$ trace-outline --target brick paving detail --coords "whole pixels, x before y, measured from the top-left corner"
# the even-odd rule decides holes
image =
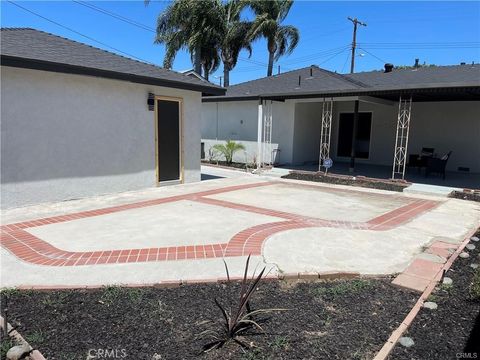
[[[262,247],[267,238],[277,233],[294,229],[317,227],[330,227],[350,229],[382,231],[394,228],[437,206],[438,202],[429,200],[413,199],[406,205],[365,222],[359,222],[328,220],[305,216],[264,208],[209,198],[207,196],[228,192],[278,184],[278,182],[264,182],[252,184],[233,186],[200,192],[144,201],[98,209],[4,225],[0,226],[0,242],[3,247],[20,259],[31,264],[50,266],[72,266],[129,263],[229,257],[249,255],[261,255]],[[201,244],[189,246],[174,246],[158,248],[151,248],[86,252],[74,252],[58,249],[47,242],[29,233],[27,229],[40,226],[71,221],[129,210],[142,208],[174,202],[181,200],[197,201],[205,204],[276,217],[282,220],[254,226],[243,230],[232,237],[228,243],[210,244]],[[354,190],[324,188],[330,191],[359,192]],[[310,185],[300,185],[317,189],[321,187]]]

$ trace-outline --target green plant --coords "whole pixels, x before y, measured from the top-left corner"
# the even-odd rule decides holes
[[[6,358],[6,354],[10,348],[11,348],[16,345],[13,340],[9,337],[3,337],[2,335],[2,339],[0,343],[0,359],[4,359]]]
[[[241,150],[245,150],[245,146],[242,144],[231,140],[227,140],[225,144],[214,144],[213,149],[217,151],[224,156],[225,159],[228,164],[231,164],[233,161],[233,157],[236,152]]]
[[[348,281],[342,281],[329,287],[322,287],[314,289],[313,291],[315,295],[335,297],[342,296],[348,293],[354,293],[370,287],[372,285],[371,281],[363,279],[355,279]]]
[[[472,283],[470,285],[469,290],[471,298],[478,300],[480,300],[480,268],[477,268],[473,277]]]
[[[99,302],[108,306],[112,305],[115,302],[122,297],[127,297],[130,302],[134,303],[138,303],[142,299],[143,293],[143,289],[133,288],[124,288],[120,286],[116,285],[111,285],[103,288],[101,296]]]
[[[44,298],[41,299],[41,303],[46,306],[54,306],[60,304],[62,304],[66,298],[67,298],[68,294],[64,292],[59,292],[55,293],[50,293],[46,294]]]
[[[37,330],[33,332],[33,333],[25,335],[25,340],[33,346],[32,344],[38,345],[44,342],[45,341],[45,337],[42,331],[41,330]]]
[[[287,350],[290,344],[289,345],[289,341],[288,337],[284,336],[278,336],[274,338],[274,340],[268,343],[269,346],[276,350]]]
[[[257,288],[266,269],[265,266],[255,278],[254,276],[249,284],[247,279],[250,257],[249,255],[246,262],[244,274],[241,284],[238,305],[233,305],[228,309],[215,297],[214,302],[221,312],[222,316],[222,325],[220,331],[208,330],[204,331],[200,335],[208,334],[215,339],[203,347],[204,352],[219,348],[229,341],[234,341],[244,348],[249,348],[250,346],[238,339],[238,335],[242,335],[249,330],[255,328],[263,332],[263,330],[259,323],[258,315],[278,311],[283,311],[287,309],[279,309],[275,308],[251,310],[250,301]],[[227,279],[230,279],[228,268],[225,262],[227,274]]]

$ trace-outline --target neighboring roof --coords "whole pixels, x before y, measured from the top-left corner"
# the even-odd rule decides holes
[[[225,89],[205,81],[153,65],[135,60],[75,41],[45,32],[29,28],[1,28],[1,59],[2,65],[66,73],[71,73],[96,76],[116,79],[138,83],[162,86],[202,92],[207,95],[221,95],[225,93]]]
[[[386,98],[393,98],[401,93],[424,93],[416,98],[431,99],[425,94],[428,92],[437,91],[436,98],[447,97],[453,99],[462,98],[462,94],[451,96],[454,89],[469,88],[469,95],[463,96],[469,99],[480,100],[480,64],[470,65],[423,67],[415,69],[395,69],[391,72],[375,71],[343,75],[322,69],[315,65],[273,76],[250,81],[228,87],[225,96],[204,97],[203,102],[219,101],[250,100],[262,98],[284,99],[293,98],[331,96],[356,96],[363,95],[380,96]]]
[[[190,70],[180,71],[181,74],[192,77],[196,78],[205,82],[208,82],[208,80],[201,75],[197,73],[194,69],[188,69]]]

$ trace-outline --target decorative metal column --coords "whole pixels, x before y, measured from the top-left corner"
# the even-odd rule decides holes
[[[319,167],[320,172],[325,159],[329,158],[330,151],[331,135],[331,131],[333,108],[333,99],[325,99],[324,97],[322,105],[321,127],[320,142]]]
[[[273,163],[272,156],[272,147],[271,142],[272,138],[273,106],[273,101],[266,101],[265,104],[263,114],[263,131],[262,154],[262,165],[270,165]]]
[[[412,100],[411,96],[408,100],[403,99],[400,96],[399,103],[398,116],[397,121],[396,138],[392,174],[392,179],[396,179],[396,176],[400,176],[404,180],[408,146],[409,131],[411,116],[411,108]]]
[[[320,133],[320,157],[318,163],[318,171],[320,171],[323,164],[324,160],[330,158],[330,141],[332,134],[332,125],[333,103],[333,98],[327,99],[323,98],[322,109],[322,121]]]

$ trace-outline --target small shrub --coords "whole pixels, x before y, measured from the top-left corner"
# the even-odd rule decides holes
[[[233,157],[236,152],[240,150],[245,150],[245,146],[242,144],[231,140],[227,140],[225,144],[217,144],[213,146],[213,149],[224,156],[225,160],[230,165],[233,161]]]

